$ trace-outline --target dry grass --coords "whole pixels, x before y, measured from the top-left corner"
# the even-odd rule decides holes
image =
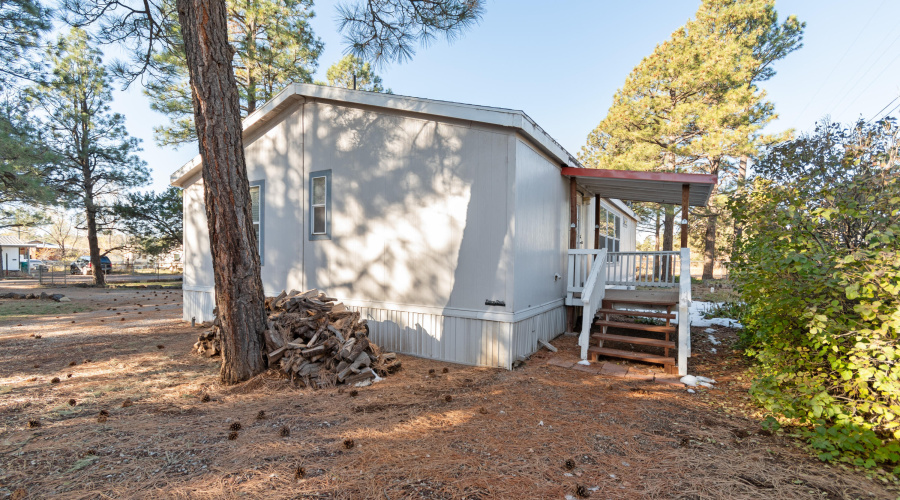
[[[544,364],[551,354],[540,352],[520,370],[509,372],[403,357],[404,371],[368,388],[331,388],[318,391],[297,388],[279,376],[265,374],[233,388],[216,383],[217,362],[188,354],[198,332],[180,321],[180,291],[93,291],[83,299],[102,303],[102,310],[63,317],[34,319],[20,327],[0,322],[0,497],[23,489],[28,498],[381,498],[558,498],[581,491],[597,498],[889,498],[897,493],[857,473],[825,465],[811,458],[787,438],[763,434],[757,421],[742,414],[748,406],[742,361],[733,354],[710,354],[697,334],[695,372],[720,379],[719,389],[694,394],[668,386],[600,377]],[[561,356],[574,356],[574,338],[557,339]],[[51,377],[61,377],[61,383],[50,385]],[[39,331],[43,339],[28,337]]]

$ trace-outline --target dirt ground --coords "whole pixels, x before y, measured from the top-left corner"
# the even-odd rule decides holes
[[[355,394],[348,387],[313,391],[268,373],[239,386],[223,387],[217,383],[217,361],[189,354],[200,328],[180,321],[181,290],[71,288],[42,290],[65,293],[76,303],[90,303],[96,311],[0,321],[0,498],[310,498],[559,499],[580,494],[595,498],[897,498],[897,490],[845,468],[820,463],[789,438],[763,432],[747,396],[746,364],[723,344],[712,354],[704,333],[696,331],[691,372],[717,379],[717,389],[691,392],[672,386],[604,377],[547,365],[550,356],[576,356],[574,337],[556,338],[560,353],[540,352],[515,371],[476,368],[402,356],[404,370]],[[726,345],[734,333],[721,328],[716,335]],[[233,424],[241,423],[235,440],[227,439]],[[0,291],[26,291],[25,285],[13,284]]]

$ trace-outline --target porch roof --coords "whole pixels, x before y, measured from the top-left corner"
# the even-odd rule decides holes
[[[563,167],[561,171],[562,175],[576,179],[578,185],[592,194],[624,200],[682,205],[682,189],[684,185],[689,185],[689,205],[694,206],[706,206],[713,188],[717,182],[717,176],[710,174],[699,174],[664,172],[655,172]]]

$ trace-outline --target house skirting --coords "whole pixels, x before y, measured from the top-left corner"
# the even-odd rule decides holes
[[[563,298],[549,303],[516,313],[502,313],[403,305],[365,301],[341,300],[347,307],[360,313],[361,317],[367,320],[371,340],[385,350],[425,358],[469,365],[510,369],[518,356],[526,357],[538,349],[538,339],[549,341],[565,331],[566,313]],[[189,322],[193,317],[199,322],[213,321],[214,291],[205,288],[188,286],[183,289],[184,310],[183,319]]]

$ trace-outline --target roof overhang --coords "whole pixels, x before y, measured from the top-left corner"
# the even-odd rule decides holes
[[[596,169],[565,167],[561,171],[562,175],[576,179],[577,184],[590,193],[607,198],[643,202],[649,202],[682,205],[682,187],[689,186],[689,206],[707,206],[712,191],[717,182],[717,176],[710,174],[700,174]]]
[[[272,120],[278,118],[283,111],[301,102],[312,101],[330,102],[350,106],[362,106],[385,109],[436,118],[444,118],[485,124],[518,132],[546,154],[559,166],[580,167],[580,163],[533,120],[521,110],[508,109],[372,92],[354,90],[311,84],[294,83],[288,86],[278,94],[243,120],[243,137],[245,141],[253,137],[255,132]],[[202,170],[202,158],[198,155],[170,175],[170,181],[173,186],[182,187]]]

